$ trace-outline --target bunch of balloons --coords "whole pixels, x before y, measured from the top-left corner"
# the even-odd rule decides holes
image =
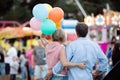
[[[31,18],[30,23],[31,28],[35,30],[41,30],[42,33],[46,35],[50,35],[54,33],[58,27],[59,29],[60,27],[60,22],[63,18],[64,17],[64,13],[62,9],[60,7],[56,7],[52,8],[51,5],[47,4],[38,4],[34,6],[32,10],[33,17]]]

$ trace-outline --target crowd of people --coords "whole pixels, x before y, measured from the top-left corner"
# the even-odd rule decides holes
[[[108,71],[108,69],[112,69],[117,62],[119,62],[120,57],[119,52],[120,54],[120,40],[116,40],[111,41],[111,47],[108,52],[107,55],[105,55],[98,44],[98,43],[95,42],[85,37],[88,33],[88,27],[87,25],[82,23],[78,23],[76,26],[75,30],[78,37],[78,39],[74,41],[70,42],[67,42],[66,40],[66,36],[65,32],[61,29],[57,29],[52,35],[52,41],[50,42],[45,39],[43,35],[42,35],[38,41],[38,45],[36,46],[30,45],[32,46],[28,49],[17,50],[14,46],[13,43],[10,43],[11,46],[6,53],[3,48],[0,45],[0,80],[18,80],[15,78],[19,75],[21,76],[20,79],[21,80],[94,80],[103,80],[104,77]],[[110,67],[107,66],[109,65]]]

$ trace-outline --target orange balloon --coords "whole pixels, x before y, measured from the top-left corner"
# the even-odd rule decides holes
[[[54,22],[58,22],[64,17],[64,13],[62,9],[58,7],[56,7],[52,9],[49,13],[48,18],[54,21]]]

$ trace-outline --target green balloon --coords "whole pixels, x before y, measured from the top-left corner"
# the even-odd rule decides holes
[[[56,30],[56,26],[54,22],[51,20],[47,19],[43,21],[40,27],[41,28],[41,32],[46,35],[50,35],[54,33]]]

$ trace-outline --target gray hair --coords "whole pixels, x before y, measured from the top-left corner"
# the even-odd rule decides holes
[[[61,29],[57,29],[54,33],[53,35],[52,33],[52,37],[53,41],[55,41],[64,42],[66,39],[65,32]]]

